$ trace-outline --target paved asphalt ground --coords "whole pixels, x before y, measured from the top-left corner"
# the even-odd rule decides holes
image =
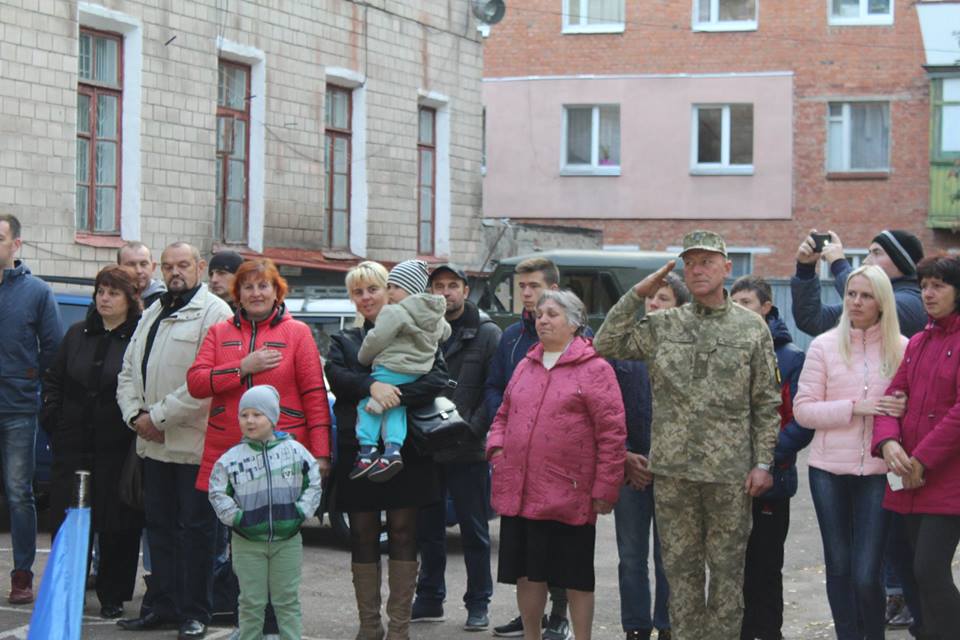
[[[785,617],[784,636],[789,640],[815,640],[835,637],[825,594],[822,550],[804,466],[801,470],[800,490],[793,502],[792,523],[787,545],[785,575]],[[329,527],[312,526],[304,530],[305,554],[301,595],[305,638],[316,640],[353,640],[356,628],[349,552],[337,544]],[[594,639],[605,640],[623,638],[619,623],[619,599],[617,585],[617,556],[612,515],[599,520],[596,564],[597,582]],[[460,628],[466,616],[461,601],[465,575],[456,528],[450,530],[450,549],[447,576],[449,596],[446,606],[446,622],[412,625],[411,638],[424,640],[461,639],[477,640],[491,636],[489,632],[465,632]],[[172,630],[136,634],[119,630],[112,621],[98,619],[99,606],[94,592],[87,591],[83,638],[98,639],[141,638],[145,640],[177,637]],[[26,637],[32,608],[10,606],[3,600],[0,606],[0,640]],[[490,612],[493,624],[500,624],[515,615],[515,597],[513,589],[506,585],[496,585]],[[10,571],[11,555],[9,532],[0,535],[0,565],[5,575]],[[49,553],[49,534],[41,534],[36,572],[41,575]],[[142,581],[138,586],[134,602],[127,605],[127,615],[135,613],[143,593]],[[207,638],[225,638],[231,630],[213,627]],[[909,637],[905,631],[887,632],[887,640],[901,640]],[[497,547],[498,524],[494,521],[492,527],[494,555]]]

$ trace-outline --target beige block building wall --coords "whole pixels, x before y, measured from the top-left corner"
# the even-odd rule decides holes
[[[481,112],[482,42],[466,0],[373,0],[365,5],[345,0],[171,0],[163,3],[129,0],[104,0],[99,4],[57,0],[6,0],[0,7],[0,210],[16,214],[24,224],[22,256],[35,273],[90,276],[112,259],[119,240],[140,240],[157,249],[177,239],[197,243],[205,255],[220,246],[214,236],[217,75],[218,57],[253,63],[249,248],[258,251],[274,248],[324,250],[324,106],[326,81],[349,85],[367,113],[363,132],[354,131],[351,249],[358,257],[393,261],[413,257],[417,249],[417,110],[420,103],[438,108],[438,129],[447,118],[447,147],[438,151],[438,176],[445,151],[449,154],[449,204],[437,187],[437,257],[448,257],[469,267],[481,262]],[[80,26],[124,33],[123,208],[121,236],[88,238],[75,232],[78,35]],[[254,176],[257,162],[262,168],[261,189]],[[262,92],[256,87],[257,64],[262,73]],[[139,90],[139,116],[130,105]],[[258,134],[263,147],[258,160],[255,155]]]

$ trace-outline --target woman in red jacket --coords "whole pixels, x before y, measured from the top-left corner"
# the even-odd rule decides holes
[[[879,415],[875,422],[872,448],[874,455],[882,456],[888,467],[902,481],[902,490],[896,481],[887,488],[883,504],[886,509],[903,514],[914,558],[914,572],[920,592],[922,628],[922,637],[945,639],[955,637],[960,627],[960,594],[952,578],[951,563],[960,538],[960,261],[951,257],[942,256],[925,259],[918,265],[917,274],[921,284],[922,300],[930,319],[925,329],[911,338],[900,366],[886,394],[906,394],[907,412],[901,419]]]
[[[539,640],[541,619],[546,601],[547,585],[567,589],[575,639],[590,640],[593,615],[595,516],[610,513],[623,483],[626,432],[623,402],[613,367],[594,351],[591,341],[579,335],[587,320],[583,303],[570,291],[546,291],[538,302],[536,327],[540,340],[518,365],[506,389],[502,403],[488,435],[487,452],[493,469],[492,505],[501,516],[498,582],[517,585],[517,600],[526,640]]]
[[[289,433],[316,457],[324,478],[330,471],[330,416],[320,357],[310,329],[307,325],[289,316],[283,304],[288,285],[270,259],[247,260],[238,268],[233,285],[233,295],[239,306],[234,318],[215,325],[210,329],[187,376],[189,393],[196,398],[212,398],[201,463],[196,483],[197,490],[207,491],[210,473],[215,462],[225,451],[240,441],[241,435],[238,420],[238,403],[243,393],[253,385],[270,384],[280,392],[280,417],[277,430]]]

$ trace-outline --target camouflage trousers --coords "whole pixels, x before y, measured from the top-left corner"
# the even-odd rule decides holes
[[[656,480],[655,505],[665,571],[671,591],[669,606],[673,640],[739,640],[743,611],[743,578],[746,547],[751,528],[751,497],[746,494],[742,483],[704,483],[657,475]],[[707,586],[706,567],[710,578]]]

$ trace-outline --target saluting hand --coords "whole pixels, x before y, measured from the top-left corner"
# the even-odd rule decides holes
[[[664,278],[669,272],[673,270],[676,264],[676,260],[670,260],[662,267],[656,271],[650,274],[633,287],[633,291],[641,298],[646,298],[655,294],[663,285]]]

